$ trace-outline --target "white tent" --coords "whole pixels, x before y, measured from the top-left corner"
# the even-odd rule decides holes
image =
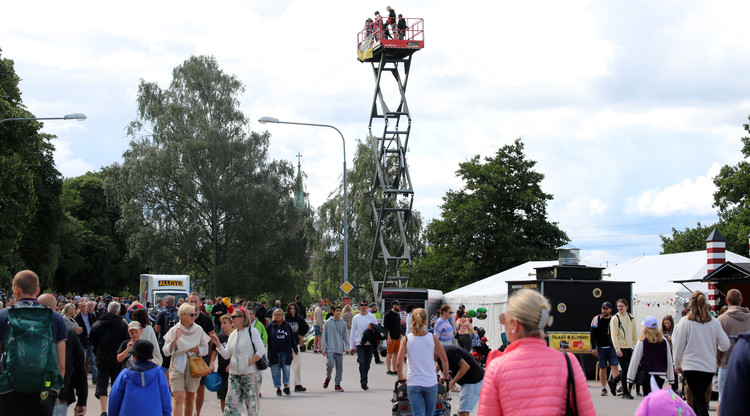
[[[489,347],[495,349],[500,346],[503,329],[499,323],[499,314],[505,311],[507,302],[507,281],[514,281],[535,280],[535,268],[552,266],[558,264],[558,260],[550,261],[531,261],[504,271],[450,292],[443,294],[443,302],[449,305],[455,310],[463,303],[467,310],[482,307],[487,309],[487,319],[483,320],[474,319],[474,325],[485,329]]]
[[[639,257],[606,269],[605,273],[611,274],[606,280],[621,281],[634,281],[632,302],[634,314],[638,326],[647,315],[656,316],[660,321],[663,316],[670,314],[678,321],[685,304],[689,302],[691,291],[700,290],[708,294],[707,282],[694,282],[682,284],[672,282],[676,280],[702,279],[707,273],[707,255],[705,251],[696,251],[683,253],[647,256]],[[747,263],[750,259],[726,250],[726,260],[735,263]]]
[[[707,291],[707,284],[702,282],[688,283],[689,290],[673,280],[699,279],[706,275],[707,256],[705,250],[685,253],[639,257],[606,269],[604,274],[612,274],[604,279],[608,281],[633,281],[634,300],[632,299],[634,314],[638,326],[646,315],[653,315],[659,319],[669,313],[678,319],[684,303],[690,296],[690,291],[697,290]],[[500,344],[502,329],[498,319],[499,314],[505,311],[507,303],[507,282],[514,281],[535,280],[535,268],[552,266],[558,264],[557,260],[551,261],[530,261],[450,292],[443,294],[443,302],[455,309],[462,304],[468,309],[483,307],[487,309],[488,318],[484,320],[474,320],[474,325],[485,328],[489,346],[496,349]],[[726,260],[737,263],[745,263],[750,262],[748,258],[726,251]],[[596,310],[591,313],[592,317],[600,311]]]

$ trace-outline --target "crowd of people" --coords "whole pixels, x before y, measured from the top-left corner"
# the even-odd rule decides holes
[[[206,299],[193,292],[183,300],[166,295],[150,312],[134,298],[84,296],[39,295],[38,277],[26,269],[13,278],[13,296],[0,306],[0,339],[6,367],[0,371],[0,414],[65,415],[72,404],[76,416],[87,414],[89,374],[103,415],[201,415],[207,390],[215,391],[225,415],[259,415],[263,371],[269,367],[276,395],[282,397],[308,390],[302,385],[301,361],[310,320],[313,336],[312,351],[325,357],[324,390],[333,379],[334,391],[342,392],[344,354],[357,354],[361,390],[367,390],[372,359],[379,359],[381,342],[385,342],[386,372],[404,383],[414,415],[431,415],[437,401],[446,390],[459,391],[458,416],[467,416],[478,406],[480,414],[595,414],[585,375],[575,355],[548,348],[545,330],[553,321],[550,302],[538,292],[527,288],[513,293],[500,319],[509,343],[490,355],[485,369],[472,353],[472,339],[478,337],[469,314],[461,304],[455,314],[449,305],[442,305],[433,325],[424,309],[408,304],[403,313],[398,301],[389,302],[390,309],[378,320],[376,304],[361,300],[356,315],[350,306],[334,305],[321,299],[308,311],[299,296],[285,306],[277,299],[270,308],[265,302],[232,302],[227,298]],[[721,414],[746,413],[748,398],[742,386],[750,364],[747,357],[750,339],[750,311],[742,306],[742,294],[734,288],[726,294],[727,310],[716,318],[711,315],[704,293],[694,292],[684,316],[676,326],[672,316],[644,318],[639,331],[625,299],[618,300],[615,314],[611,302],[604,302],[591,324],[592,354],[598,359],[601,394],[632,399],[632,386],[642,386],[644,398],[638,409],[676,409],[685,414],[707,415],[711,380],[718,367]],[[45,372],[38,374],[23,368],[16,356],[20,350],[40,355]],[[21,335],[25,325],[41,325],[50,331],[34,339]],[[672,389],[661,389],[665,381]],[[686,402],[677,394],[686,394]]]

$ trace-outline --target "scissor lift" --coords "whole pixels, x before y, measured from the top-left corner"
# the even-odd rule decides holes
[[[383,39],[383,31],[366,27],[358,36],[358,60],[371,63],[376,86],[372,104],[368,132],[368,137],[372,147],[376,169],[370,193],[375,226],[375,233],[369,270],[374,298],[380,299],[384,287],[404,287],[408,285],[412,267],[412,261],[406,234],[413,203],[413,189],[406,157],[411,126],[411,118],[405,95],[413,53],[424,47],[423,19],[407,19],[407,28],[401,35],[392,30],[393,39]],[[390,93],[394,95],[388,101],[385,96]]]

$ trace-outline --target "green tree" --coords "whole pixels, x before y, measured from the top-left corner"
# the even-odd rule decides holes
[[[705,240],[714,228],[718,228],[726,239],[726,249],[735,253],[748,255],[748,235],[750,231],[750,164],[747,160],[743,160],[736,164],[723,166],[719,173],[713,180],[717,188],[714,194],[714,206],[720,219],[715,225],[703,227],[698,223],[696,228],[687,228],[683,231],[672,230],[672,236],[662,236],[662,254],[688,251],[705,250]],[[750,137],[741,138],[743,146],[741,151],[744,159],[750,158]],[[750,124],[743,125],[746,132],[750,133]]]
[[[52,155],[54,148],[50,141],[56,136],[40,133],[43,123],[36,121],[8,121],[0,124],[0,287],[9,289],[11,275],[20,269],[27,268],[37,271],[42,287],[50,286],[59,255],[59,248],[56,240],[62,216],[58,201],[61,190],[61,175],[54,166]],[[0,119],[21,117],[26,118],[34,117],[23,104],[18,86],[20,79],[15,72],[13,61],[0,56]]]
[[[370,199],[370,193],[373,179],[375,175],[375,165],[371,147],[367,143],[357,140],[353,166],[347,173],[349,216],[349,230],[348,235],[349,251],[349,281],[355,288],[349,295],[361,298],[370,298],[372,294],[369,271],[375,228]],[[312,267],[318,291],[322,296],[335,299],[341,297],[343,293],[339,288],[343,281],[343,188],[343,178],[340,178],[339,186],[317,210],[314,223],[314,237],[311,238],[313,255]],[[412,216],[408,225],[407,234],[413,258],[421,255],[425,249],[421,239],[422,221],[419,211],[412,210]]]
[[[193,56],[175,69],[168,89],[162,89],[157,84],[141,80],[137,101],[138,119],[129,125],[128,134],[132,139],[121,166],[113,168],[114,177],[106,186],[117,197],[123,213],[117,227],[126,234],[130,252],[144,257],[152,273],[187,273],[193,277],[194,286],[208,290],[211,275],[216,275],[218,294],[251,297],[261,293],[291,293],[304,284],[302,273],[307,264],[301,227],[303,215],[296,207],[293,199],[294,169],[290,162],[269,160],[267,155],[269,135],[250,132],[247,119],[241,111],[238,98],[245,88],[236,77],[223,72],[213,57]]]
[[[464,188],[458,191],[450,190],[443,199],[440,218],[430,222],[426,230],[427,254],[415,264],[413,279],[415,285],[447,291],[473,282],[527,261],[554,258],[556,254],[555,248],[568,242],[567,236],[556,224],[547,220],[547,203],[553,196],[543,192],[540,185],[545,175],[533,170],[536,162],[525,158],[522,141],[518,138],[514,143],[500,148],[493,157],[486,157],[482,163],[479,154],[466,162],[460,163],[457,174],[464,182]]]
[[[120,209],[105,193],[104,183],[109,169],[104,169],[99,172],[88,172],[84,175],[64,180],[61,201],[66,218],[60,235],[61,257],[55,276],[55,289],[62,292],[133,293],[138,291],[138,275],[145,271],[139,257],[128,255],[124,236],[116,232],[115,225],[120,216]]]
[[[726,248],[731,251],[745,255],[748,253],[748,235],[750,231],[750,164],[747,160],[750,155],[750,137],[745,136],[741,138],[743,146],[741,151],[744,159],[734,165],[724,165],[714,180],[717,190],[714,195],[714,205],[717,209],[719,218],[720,230],[726,238]],[[743,124],[744,130],[750,134],[750,124]]]
[[[705,250],[706,248],[706,239],[714,228],[723,228],[718,224],[703,226],[699,221],[694,228],[686,228],[682,231],[672,228],[672,236],[659,235],[662,241],[662,250],[660,254],[669,254]]]

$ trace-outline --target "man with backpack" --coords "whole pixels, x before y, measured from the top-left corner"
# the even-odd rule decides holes
[[[627,312],[628,308],[628,303],[624,298],[617,300],[617,307],[618,313],[614,315],[610,322],[609,330],[612,344],[615,349],[623,374],[627,374],[634,347],[637,339],[636,326],[633,316]],[[627,384],[627,377],[621,377],[623,393],[621,398],[632,400],[633,397]]]
[[[68,335],[62,316],[37,302],[36,297],[40,291],[38,275],[29,270],[22,270],[14,276],[12,288],[16,301],[15,306],[0,310],[0,346],[2,350],[2,357],[0,361],[0,415],[51,415],[59,392],[62,387],[65,370],[65,345]],[[25,331],[32,327],[41,329],[37,331]]]
[[[165,310],[158,314],[154,327],[154,330],[158,336],[160,350],[164,343],[164,337],[171,328],[179,321],[178,310],[175,306],[175,298],[171,295],[166,295],[164,299],[166,306]],[[169,369],[171,360],[171,356],[164,356],[163,358],[162,367]]]
[[[121,306],[116,300],[108,305],[106,313],[93,325],[89,337],[89,341],[94,347],[97,372],[95,395],[100,401],[102,416],[106,416],[109,385],[114,383],[121,369],[121,365],[117,360],[117,351],[122,342],[129,339],[127,324],[119,314]]]
[[[601,314],[594,317],[591,323],[590,335],[592,355],[598,359],[599,375],[601,386],[601,396],[607,396],[607,366],[611,366],[612,377],[609,381],[609,385],[612,395],[616,396],[621,389],[619,384],[615,390],[616,381],[615,380],[619,373],[618,368],[618,361],[616,352],[612,344],[610,333],[610,322],[612,318],[612,304],[606,300],[601,306]]]
[[[730,355],[733,351],[733,347],[736,341],[736,336],[744,332],[750,331],[750,311],[748,308],[741,306],[743,301],[742,294],[738,289],[732,289],[727,292],[726,300],[728,307],[726,312],[720,315],[717,319],[725,332],[730,339],[731,347],[727,352],[720,352],[720,363],[718,371],[719,389],[719,403],[717,406],[717,413],[723,399],[724,380],[726,376],[727,363]]]

